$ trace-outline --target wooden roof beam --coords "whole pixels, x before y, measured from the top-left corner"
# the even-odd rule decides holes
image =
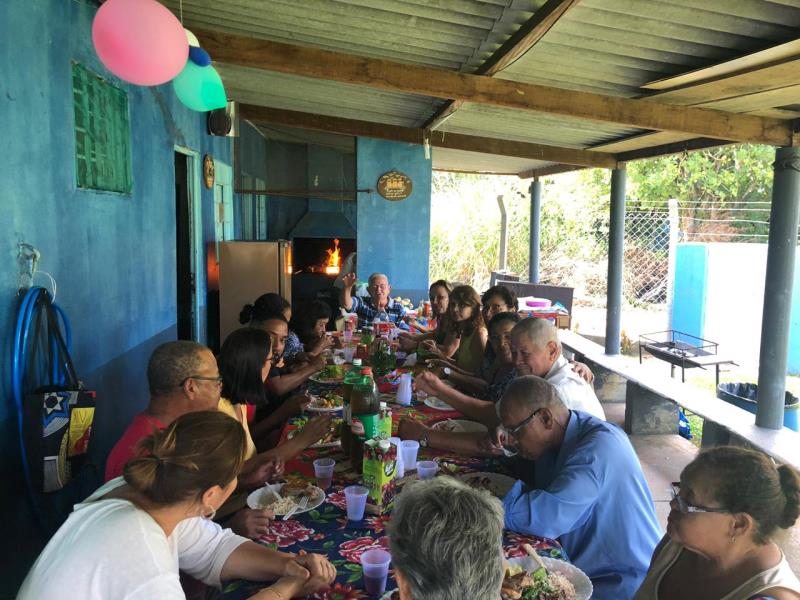
[[[214,31],[196,30],[196,34],[203,42],[204,47],[218,62],[394,91],[557,115],[585,120],[620,124],[639,128],[683,132],[701,136],[744,142],[789,146],[793,141],[791,124],[775,119],[730,113],[715,110],[667,105],[645,100],[638,100],[523,83],[408,64],[286,44]]]
[[[474,74],[492,76],[501,71],[514,62],[532,48],[578,0],[549,0],[503,44],[476,70]],[[443,105],[439,110],[424,123],[423,128],[436,129],[440,126],[460,108],[463,102],[451,100]]]
[[[356,136],[369,137],[407,143],[424,144],[425,130],[358,120],[320,115],[253,105],[239,104],[240,117],[257,124],[268,123]],[[613,168],[617,163],[613,154],[500,139],[434,131],[430,135],[430,145],[435,147],[522,158],[604,168]]]

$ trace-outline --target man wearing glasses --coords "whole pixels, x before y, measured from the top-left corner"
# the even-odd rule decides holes
[[[145,411],[135,416],[128,428],[112,449],[106,464],[105,477],[106,481],[121,475],[125,465],[134,455],[138,442],[155,431],[164,428],[180,416],[190,412],[206,410],[216,410],[219,404],[222,381],[215,357],[207,347],[193,341],[176,341],[163,344],[155,349],[149,360],[147,374],[150,393],[150,401]]]
[[[499,405],[500,429],[504,447],[535,463],[534,472],[535,485],[530,489],[518,480],[503,500],[506,528],[522,533],[559,539],[571,560],[589,576],[594,586],[593,600],[617,600],[632,597],[644,578],[654,549],[662,535],[655,513],[651,495],[635,453],[625,433],[616,426],[585,412],[567,409],[559,397],[554,386],[539,377],[522,376],[510,384]]]
[[[352,296],[352,288],[356,281],[356,273],[351,273],[343,277],[344,286],[340,292],[340,306],[347,311],[358,315],[358,328],[372,325],[376,317],[383,314],[398,327],[408,330],[408,326],[403,319],[406,314],[406,309],[400,304],[391,299],[390,295],[391,289],[386,275],[381,273],[374,273],[369,277],[367,289],[370,297],[365,298]]]

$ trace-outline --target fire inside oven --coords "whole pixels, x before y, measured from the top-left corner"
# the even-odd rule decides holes
[[[334,277],[338,275],[348,255],[356,250],[356,240],[352,239],[328,238],[301,238],[295,237],[292,242],[293,247],[294,273],[319,273]]]

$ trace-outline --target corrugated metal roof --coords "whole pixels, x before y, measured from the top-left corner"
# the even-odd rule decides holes
[[[626,97],[646,96],[641,85],[725,61],[797,38],[800,24],[800,0],[581,0],[529,51],[496,76],[517,81]],[[277,0],[183,0],[185,26],[222,31],[288,43],[472,73],[546,2],[540,0]],[[420,126],[442,104],[442,100],[219,64],[230,97],[241,102],[405,126]],[[584,148],[645,133],[639,129],[466,103],[441,127],[445,131],[497,138]],[[798,103],[789,87],[758,94],[750,90],[748,99],[726,98],[715,105],[724,110],[763,110]],[[466,163],[487,165],[466,153],[438,150],[455,160],[460,157]],[[488,158],[501,170],[511,162],[505,157]],[[178,15],[180,0],[163,0]],[[642,148],[649,144],[645,135],[639,143]]]
[[[458,171],[514,175],[532,169],[538,169],[553,165],[553,163],[533,160],[442,148],[432,148],[432,165],[435,170]]]
[[[420,115],[429,115],[440,102],[424,96],[383,91],[363,86],[345,84],[230,65],[223,65],[220,70],[228,95],[240,102],[290,110],[412,127],[419,126],[422,119]]]
[[[546,0],[441,0],[433,1],[384,0],[219,0],[183,0],[184,23],[188,26],[244,34],[282,42],[456,70],[472,71],[480,64],[543,5]],[[165,4],[177,14],[180,10],[179,0],[164,0]]]
[[[730,59],[797,38],[800,24],[800,2],[788,1],[780,4],[761,0],[586,0],[582,0],[574,8],[566,13],[536,46],[497,76],[502,78],[557,87],[632,97],[641,95],[640,86],[651,81]]]

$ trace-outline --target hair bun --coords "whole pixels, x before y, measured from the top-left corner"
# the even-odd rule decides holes
[[[240,312],[239,317],[239,322],[242,324],[247,324],[251,322],[255,308],[253,304],[246,304]]]
[[[781,528],[785,529],[792,528],[800,515],[800,474],[792,468],[786,465],[781,465],[778,469],[781,487],[786,498],[786,504],[779,524]]]

